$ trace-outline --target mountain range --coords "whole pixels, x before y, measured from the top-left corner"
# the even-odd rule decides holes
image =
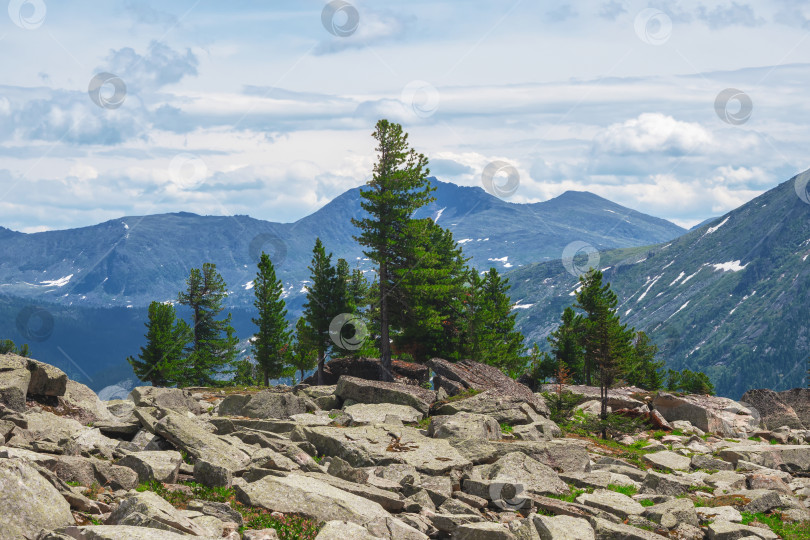
[[[638,330],[645,330],[658,346],[669,368],[701,370],[709,374],[720,395],[738,398],[748,389],[765,387],[780,390],[803,386],[810,348],[810,205],[797,195],[796,182],[808,172],[783,183],[737,209],[670,242],[639,248],[608,250],[600,253],[598,265],[618,296],[621,319]],[[520,305],[519,325],[530,342],[544,343],[549,332],[555,327],[565,306],[572,305],[578,284],[577,270],[584,270],[585,263],[576,257],[570,273],[559,261],[528,265],[507,274],[513,286],[512,297]]]
[[[478,188],[462,187],[434,180],[436,201],[418,211],[417,217],[430,217],[451,230],[478,270],[493,266],[510,278],[520,328],[529,342],[544,344],[565,306],[572,304],[579,270],[589,261],[601,269],[619,297],[622,320],[652,335],[669,367],[704,370],[711,376],[720,394],[737,397],[750,387],[790,388],[801,385],[810,341],[807,256],[810,252],[810,206],[797,197],[792,179],[734,211],[689,231],[666,221],[633,211],[590,193],[568,192],[548,201],[531,204],[508,203]],[[329,251],[368,272],[372,269],[353,237],[352,217],[362,217],[359,187],[343,194],[313,214],[293,223],[275,223],[242,216],[201,216],[185,213],[122,218],[79,229],[26,234],[0,229],[0,336],[30,343],[36,357],[57,365],[95,389],[133,377],[124,359],[142,345],[147,303],[175,299],[191,267],[214,261],[230,287],[229,305],[237,332],[243,339],[253,334],[251,285],[259,252],[270,252],[284,283],[291,320],[301,313],[313,241],[320,236]],[[587,249],[574,259],[561,260],[570,245]]]

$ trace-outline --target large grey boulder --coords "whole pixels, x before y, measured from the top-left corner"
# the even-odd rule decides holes
[[[489,441],[481,439],[448,439],[459,453],[475,464],[483,464],[492,463],[507,454],[514,452],[521,452],[529,456],[559,472],[589,472],[591,468],[591,462],[586,447],[571,439],[565,439],[549,441]]]
[[[694,504],[690,499],[682,498],[677,498],[646,508],[643,513],[644,517],[668,529],[673,529],[680,524],[687,524],[696,527],[700,525]]]
[[[593,529],[590,524],[586,519],[563,515],[555,516],[547,516],[539,514],[535,514],[531,517],[534,526],[539,534],[540,540],[595,540],[595,534]]]
[[[510,530],[506,524],[489,522],[480,522],[478,523],[470,523],[459,526],[454,532],[452,536],[453,540],[517,540],[517,538]]]
[[[657,534],[643,529],[621,523],[617,523],[601,518],[590,518],[590,522],[594,528],[596,534],[596,538],[600,540],[665,540],[666,537]]]
[[[417,429],[405,427],[397,427],[395,431],[373,426],[366,426],[346,428],[316,426],[299,428],[301,436],[315,447],[320,455],[340,457],[356,468],[391,463],[402,463],[410,465],[427,474],[436,475],[444,474],[454,469],[469,469],[473,464],[461,455],[446,439],[435,439],[423,436]]]
[[[151,491],[146,491],[138,493],[134,493],[124,498],[106,520],[105,523],[109,525],[128,525],[151,528],[166,531],[197,536],[207,536],[206,531],[201,527],[185,516],[164,499]]]
[[[356,540],[382,540],[382,537],[372,535],[363,527],[353,522],[335,520],[326,522],[314,540],[345,540],[349,539]]]
[[[428,431],[428,436],[436,438],[500,440],[502,437],[500,425],[493,417],[487,415],[463,412],[452,415],[432,416]]]
[[[27,368],[27,359],[12,355],[0,355],[0,404],[4,405],[11,410],[21,412],[26,409],[26,397],[31,379],[31,372]]]
[[[644,511],[644,507],[639,503],[628,496],[614,491],[598,489],[591,493],[583,493],[576,498],[576,502],[588,506],[599,509],[617,516],[622,519],[626,519],[630,516],[636,516],[641,515]]]
[[[342,375],[338,381],[335,392],[336,396],[345,401],[350,399],[358,403],[388,403],[411,406],[423,414],[427,414],[431,405],[435,400],[435,392],[416,386],[391,382],[373,381]]]
[[[774,539],[779,539],[779,536],[768,529],[756,527],[752,527],[736,523],[719,520],[709,524],[706,537],[711,540],[732,540],[754,538],[769,540]]]
[[[65,403],[74,409],[79,409],[82,419],[90,422],[107,421],[113,421],[115,417],[92,389],[82,384],[72,380],[68,380],[64,392],[63,399]]]
[[[468,478],[463,481],[463,491],[491,501],[503,500],[508,504],[504,506],[523,506],[518,502],[533,495],[553,494],[558,495],[569,494],[569,489],[567,485],[554,470],[529,456],[520,452],[514,452],[504,456],[494,463],[475,467]]]
[[[117,465],[127,467],[136,472],[139,482],[146,482],[152,479],[166,483],[176,483],[178,476],[180,466],[183,461],[180,453],[176,451],[144,451],[130,454],[122,458],[116,463]]]
[[[668,471],[679,470],[686,471],[690,470],[691,462],[690,458],[671,451],[660,451],[646,454],[642,457],[642,461],[653,467]]]
[[[778,392],[768,389],[756,389],[747,391],[742,397],[742,401],[754,407],[761,414],[763,427],[773,430],[785,425],[793,429],[810,429],[810,388],[795,388],[795,389]]]
[[[386,403],[369,404],[363,403],[356,403],[344,408],[344,412],[350,416],[353,424],[366,424],[383,423],[390,420],[394,417],[398,417],[403,423],[412,423],[417,422],[422,419],[423,415],[421,412],[409,405],[405,405]],[[326,418],[328,424],[332,419]]]
[[[70,525],[75,523],[68,503],[54,486],[49,483],[31,464],[21,459],[2,459],[0,463],[0,536],[11,539],[34,538],[41,529],[49,530]]]
[[[379,504],[362,497],[344,491],[314,478],[298,474],[292,474],[286,477],[267,476],[253,483],[237,483],[234,487],[237,499],[242,503],[284,513],[298,513],[322,521],[332,521],[336,520],[353,522],[364,527],[373,535],[388,539],[426,540],[427,536],[392,516]]]
[[[60,369],[51,365],[31,359],[26,359],[27,367],[31,373],[31,378],[27,393],[36,396],[64,396],[68,380],[67,375]]]
[[[59,539],[65,538],[79,540],[188,540],[191,536],[184,534],[140,526],[118,525],[94,525],[78,527],[74,526],[60,529],[56,532],[62,535]],[[215,537],[207,536],[194,536],[195,540],[215,540]],[[47,537],[43,540],[51,540],[52,537]]]
[[[155,407],[161,409],[168,409],[184,414],[190,412],[197,415],[202,413],[202,408],[198,402],[192,398],[191,392],[187,390],[176,388],[166,388],[147,386],[141,386],[133,389],[128,397],[139,407]]]
[[[496,394],[491,391],[486,391],[469,397],[436,404],[433,409],[432,415],[453,415],[461,413],[469,413],[490,416],[495,419],[497,423],[505,423],[510,425],[525,424],[532,422],[529,411],[539,414],[541,413],[531,408],[527,412],[524,407],[531,407],[518,396]]]
[[[509,377],[496,367],[468,360],[452,362],[434,357],[425,364],[435,372],[434,385],[438,388],[444,388],[448,395],[454,395],[468,389],[483,391],[488,391],[491,396],[515,398],[530,405],[533,409],[547,418],[549,413],[547,406],[542,398],[536,395],[526,386]]]
[[[187,417],[173,412],[167,412],[165,416],[155,424],[154,429],[155,433],[163,437],[180,449],[186,452],[196,460],[205,460],[213,464],[228,468],[234,471],[242,469],[250,460],[248,454],[232,441],[214,434],[207,430],[202,422]]]
[[[270,418],[283,419],[289,418],[293,415],[316,411],[317,407],[312,400],[306,397],[298,396],[291,392],[282,392],[266,389],[252,395],[235,395],[227,396],[219,406],[218,412],[219,416],[239,416],[264,419]]]
[[[680,420],[688,421],[694,426],[705,432],[717,433],[727,437],[742,436],[754,431],[759,427],[760,416],[756,409],[730,399],[716,396],[690,395],[677,396],[666,392],[661,392],[654,398],[653,403],[656,410],[669,422]]]
[[[810,445],[780,445],[761,445],[737,446],[721,449],[718,456],[736,466],[741,460],[772,469],[776,469],[790,473],[803,472],[810,472]]]
[[[57,442],[67,439],[72,439],[88,429],[77,421],[70,418],[59,416],[47,411],[42,411],[28,410],[23,414],[28,424],[28,432],[37,440]]]
[[[687,494],[695,484],[692,480],[669,474],[664,474],[653,471],[649,471],[642,486],[641,493],[675,496]]]
[[[113,464],[107,461],[94,458],[87,458],[79,456],[60,456],[51,458],[43,464],[57,474],[58,478],[66,482],[75,482],[83,486],[91,486],[94,482],[114,490],[123,489],[127,490],[135,488],[138,484],[138,474],[130,468]]]

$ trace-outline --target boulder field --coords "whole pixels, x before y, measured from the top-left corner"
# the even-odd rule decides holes
[[[318,540],[441,539],[467,540],[688,539],[767,539],[780,537],[758,519],[776,519],[793,530],[810,531],[810,428],[807,392],[749,391],[743,401],[619,388],[610,390],[610,407],[649,418],[652,404],[658,428],[609,441],[565,432],[551,420],[545,398],[489,366],[467,361],[454,364],[437,358],[426,364],[434,374],[434,390],[412,383],[425,377],[415,367],[397,384],[355,376],[376,371],[368,358],[361,369],[342,364],[331,373],[333,385],[238,389],[137,387],[126,399],[106,401],[53,366],[12,355],[0,356],[0,538],[36,540],[150,540],[184,538],[246,540],[313,538]],[[567,389],[580,397],[579,410],[591,411],[598,389],[573,385]]]

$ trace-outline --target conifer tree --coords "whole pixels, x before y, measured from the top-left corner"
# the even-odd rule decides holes
[[[512,312],[512,304],[508,294],[509,287],[507,278],[501,278],[496,269],[492,268],[481,278],[474,270],[470,272],[472,294],[467,297],[469,318],[467,326],[467,335],[464,340],[469,348],[469,356],[472,360],[495,366],[511,376],[516,376],[525,369],[526,360],[523,334],[514,329],[516,314]]]
[[[662,372],[664,361],[656,362],[655,357],[658,351],[658,347],[651,340],[645,332],[640,331],[634,336],[632,349],[621,365],[622,377],[627,384],[641,387],[647,390],[657,390],[662,387],[664,376]]]
[[[456,243],[451,232],[437,225],[430,219],[411,221],[410,248],[405,255],[404,265],[397,269],[397,287],[391,298],[395,307],[392,311],[391,326],[400,330],[393,338],[397,350],[410,354],[415,361],[421,362],[435,356],[457,361],[459,355],[458,336],[463,311],[461,303],[469,270],[460,246]]]
[[[580,384],[584,381],[584,352],[581,333],[583,328],[582,317],[576,314],[572,307],[567,307],[563,312],[561,325],[546,338],[550,344],[551,352],[556,362],[564,364],[570,377],[575,383]]]
[[[10,354],[17,355],[23,357],[30,357],[30,350],[28,344],[22,344],[21,346],[17,347],[13,340],[5,339],[0,340],[0,355],[5,354]]]
[[[362,231],[356,238],[366,249],[364,254],[377,264],[379,291],[379,314],[381,378],[389,381],[394,379],[391,369],[391,329],[392,303],[390,295],[396,286],[395,278],[398,265],[402,259],[402,249],[407,247],[407,230],[414,211],[433,200],[430,194],[433,189],[427,179],[429,173],[427,158],[410,147],[407,133],[403,132],[401,125],[383,119],[377,122],[373,137],[379,142],[376,150],[378,154],[372,178],[361,192],[361,206],[369,214],[365,219],[351,221]]]
[[[204,263],[201,270],[193,268],[186,282],[187,290],[179,294],[178,301],[192,310],[192,346],[184,371],[178,380],[178,384],[202,386],[217,384],[216,375],[230,373],[237,351],[238,339],[231,324],[231,314],[220,320],[216,319],[224,309],[223,304],[227,294],[226,284],[213,263]]]
[[[284,369],[284,362],[289,352],[291,332],[287,329],[288,325],[286,320],[287,310],[282,296],[283,292],[283,285],[281,280],[276,277],[275,270],[270,258],[266,253],[262,253],[258,266],[258,272],[254,282],[255,306],[258,312],[258,318],[253,318],[252,322],[258,326],[258,331],[254,334],[253,347],[255,359],[261,373],[262,381],[265,386],[269,386],[269,380],[281,377]]]
[[[616,308],[619,302],[609,284],[602,286],[602,272],[591,269],[586,275],[579,277],[582,286],[577,294],[577,302],[588,315],[584,322],[583,340],[586,365],[589,358],[597,372],[600,387],[602,431],[602,438],[608,437],[606,428],[608,391],[620,370],[620,363],[631,351],[634,331],[621,324]]]
[[[316,368],[318,365],[318,351],[309,340],[312,335],[311,329],[307,327],[307,321],[302,317],[297,320],[295,331],[295,340],[293,345],[292,354],[290,362],[292,367],[300,372],[300,377],[302,382],[306,371]]]
[[[332,264],[332,253],[327,254],[321,240],[317,237],[313,252],[313,256],[309,269],[311,273],[310,282],[307,291],[303,317],[307,334],[306,340],[317,352],[317,381],[319,385],[323,383],[323,371],[327,354],[333,346],[333,342],[329,332],[330,324],[335,317],[345,312],[345,287],[341,287],[336,268]]]
[[[126,359],[132,366],[136,376],[141,380],[150,383],[154,386],[169,386],[178,383],[184,368],[184,351],[191,339],[191,330],[185,321],[176,319],[176,311],[172,305],[153,301],[148,308],[148,321],[145,325],[147,329],[145,336],[147,341],[146,345],[142,347],[137,359],[131,356]]]

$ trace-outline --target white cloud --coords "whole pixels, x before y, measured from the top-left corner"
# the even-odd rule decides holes
[[[595,138],[595,144],[599,152],[608,152],[621,154],[632,153],[646,153],[650,152],[671,153],[678,155],[686,154],[712,146],[714,142],[712,135],[700,124],[680,121],[670,116],[659,113],[643,113],[636,118],[609,126]]]

